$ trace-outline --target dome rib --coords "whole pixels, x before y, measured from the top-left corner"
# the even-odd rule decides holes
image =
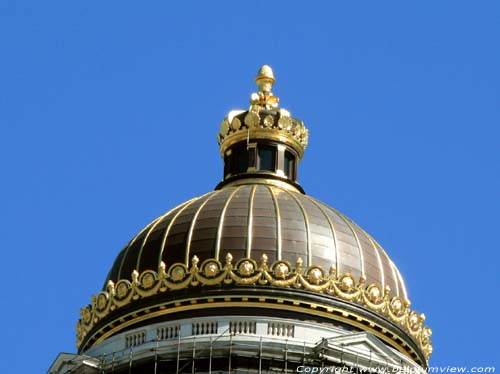
[[[224,220],[226,213],[228,207],[233,197],[243,186],[238,186],[233,190],[227,199],[224,205],[220,216],[218,225],[217,230],[217,234],[215,244],[215,254],[214,258],[218,259],[219,261],[221,241],[224,221]],[[220,190],[216,192],[219,192],[223,190]]]
[[[392,261],[389,259],[392,272],[395,279],[397,289],[396,290],[396,294],[399,298],[400,294],[400,293],[399,288],[400,290],[399,282],[398,278],[394,269],[394,265]]]
[[[171,212],[169,210],[169,212],[165,214],[158,219],[156,221],[154,224],[150,226],[150,228],[147,233],[144,237],[142,241],[142,243],[138,253],[135,269],[140,269],[140,264],[143,250],[151,233],[157,225],[161,223],[166,216]]]
[[[402,285],[402,287],[401,288],[403,293],[406,300],[408,300],[408,294],[407,296],[406,286],[403,278],[397,266],[396,266],[393,261],[393,265],[396,270],[397,273],[400,281]]]
[[[380,264],[376,254],[377,250],[362,229],[347,217],[352,227],[357,234],[360,243],[363,250],[363,257],[365,274],[367,282],[371,284],[376,283],[380,284],[382,280],[376,277],[376,272],[373,271],[374,268],[379,268]]]
[[[128,274],[125,278],[122,274],[122,269],[126,259],[129,251],[132,246],[137,240],[141,235],[143,233],[151,226],[155,224],[161,217],[157,217],[157,218],[147,225],[136,235],[134,237],[127,245],[124,249],[124,253],[122,257],[117,275],[117,279],[128,278]]]
[[[393,282],[395,285],[396,286],[394,291],[398,297],[400,293],[398,280],[397,278],[394,270],[392,261],[386,252],[377,243],[377,247],[379,248],[379,251],[383,253],[386,259],[387,260],[385,264],[387,265],[388,263],[390,270],[390,271],[392,274]],[[387,271],[387,270],[388,269],[384,270]]]
[[[274,191],[272,187],[268,185],[264,186],[269,190],[274,205],[276,220],[276,232],[277,256],[277,260],[280,261],[282,260],[282,240],[281,223],[281,219],[279,207]]]
[[[150,225],[150,229],[149,230],[145,236],[142,242],[138,255],[135,269],[140,269],[140,264],[144,248],[150,235],[153,231],[155,227],[156,227],[169,215],[176,209],[180,208],[179,207],[175,207],[163,215],[158,218],[154,224]],[[194,198],[194,199],[189,200],[182,204],[181,207],[184,205],[188,205],[192,200],[196,200],[198,198]]]
[[[378,249],[375,243],[372,238],[368,235],[366,235],[367,239],[369,240],[373,247],[374,252],[376,255],[379,266],[379,268],[381,279],[381,288],[384,289],[385,287],[385,281],[384,268],[380,254]]]
[[[270,262],[287,260],[293,264],[299,257],[303,259],[305,266],[320,266],[326,270],[334,267],[337,274],[351,274],[355,280],[364,275],[368,284],[377,284],[384,288],[389,286],[393,296],[408,297],[401,274],[382,247],[367,233],[354,222],[333,208],[309,196],[273,185],[249,183],[236,186],[229,186],[187,201],[154,220],[138,233],[120,253],[108,276],[109,280],[129,279],[133,269],[141,272],[149,269],[154,270],[163,262],[170,264],[177,262],[189,265],[194,254],[202,260],[210,258],[221,259],[230,252],[236,261],[243,258],[260,259],[264,253],[268,256]]]
[[[368,233],[362,229],[355,223],[352,223],[357,226],[359,230],[363,232],[370,241],[376,246],[378,254],[382,253],[387,261],[382,261],[382,258],[380,257],[384,275],[384,279],[385,285],[389,286],[394,293],[399,297],[400,291],[400,287],[398,282],[396,278],[396,275],[394,271],[392,261],[388,254],[374,238]],[[387,276],[392,274],[392,277],[388,278]],[[391,285],[394,286],[396,287],[391,287]],[[392,279],[392,282],[389,281]]]
[[[253,186],[251,191],[249,200],[248,217],[248,231],[246,249],[246,258],[250,258],[251,254],[252,244],[253,220],[253,208],[255,196],[255,193],[258,185],[254,185],[256,186]]]
[[[360,262],[360,266],[361,276],[365,277],[366,276],[364,263],[364,259],[363,250],[358,236],[356,232],[351,224],[348,219],[347,219],[341,214],[334,210],[335,214],[344,221],[347,226],[351,231],[355,239],[357,244]]]
[[[380,260],[380,264],[382,264],[381,274],[383,274],[384,283],[383,287],[388,286],[398,297],[400,293],[400,288],[398,280],[394,271],[394,264],[391,259],[387,253],[373,237],[361,228],[355,223],[351,221],[353,225],[357,227],[359,231],[363,232],[364,234],[376,248],[376,252]],[[381,257],[379,253],[383,253],[386,261],[384,262]],[[392,275],[393,276],[387,279],[387,275]],[[392,277],[392,283],[390,281]]]
[[[186,243],[185,258],[185,265],[189,267],[191,245],[193,233],[196,223],[198,217],[200,213],[203,209],[206,204],[214,197],[218,195],[221,191],[221,190],[217,191],[216,191],[206,198],[196,211],[195,215],[194,215],[189,228],[188,235]]]
[[[336,231],[332,221],[329,215],[326,213],[321,204],[320,204],[314,199],[307,195],[304,195],[307,199],[313,203],[324,216],[328,222],[332,235],[332,237],[334,245],[334,253],[336,262],[335,264],[336,274],[340,274],[339,264],[339,260],[338,245]]]
[[[302,204],[298,198],[294,194],[287,190],[283,190],[294,199],[298,206],[304,217],[304,222],[306,229],[306,240],[307,256],[307,260],[306,267],[312,265],[312,252],[311,229],[311,224],[309,221],[309,217],[306,212],[303,205]]]
[[[168,235],[178,216],[193,203],[201,199],[211,193],[211,192],[196,198],[194,198],[186,202],[177,212],[169,223],[164,233],[158,257],[158,263],[159,265],[162,261],[163,253],[166,246]]]

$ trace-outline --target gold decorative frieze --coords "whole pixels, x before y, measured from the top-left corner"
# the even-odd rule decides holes
[[[320,266],[310,266],[304,270],[302,259],[298,258],[294,268],[288,261],[277,261],[268,265],[266,255],[262,256],[259,262],[250,258],[245,258],[233,263],[233,256],[228,253],[223,264],[218,259],[207,259],[200,264],[196,255],[191,259],[191,268],[182,263],[174,263],[168,268],[162,261],[157,271],[145,270],[140,274],[134,270],[131,275],[131,280],[122,279],[116,282],[109,281],[106,289],[92,298],[92,303],[81,309],[80,313],[81,317],[77,324],[77,346],[79,347],[89,332],[103,319],[118,309],[131,304],[140,299],[167,292],[203,286],[232,285],[256,285],[305,290],[333,296],[345,301],[352,302],[381,315],[407,332],[414,340],[428,359],[432,352],[432,345],[430,340],[432,333],[430,327],[424,326],[425,316],[410,309],[410,302],[397,296],[389,297],[390,287],[381,288],[378,284],[366,284],[365,278],[355,279],[349,274],[337,274],[333,265],[327,272]]]

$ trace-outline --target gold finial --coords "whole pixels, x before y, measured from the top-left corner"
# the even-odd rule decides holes
[[[255,80],[255,82],[259,88],[259,91],[268,94],[270,93],[273,85],[274,85],[275,81],[274,74],[272,68],[268,65],[263,65],[259,70],[257,76]]]
[[[269,65],[263,65],[259,70],[255,82],[259,88],[259,92],[252,94],[250,102],[254,105],[259,105],[264,107],[267,109],[277,108],[279,100],[280,99],[272,94],[271,90],[275,82],[274,74],[272,69]]]
[[[259,139],[274,140],[281,143],[285,143],[292,147],[297,153],[300,160],[308,142],[308,131],[304,124],[301,120],[292,117],[289,111],[279,107],[279,98],[272,93],[271,90],[275,82],[275,77],[272,68],[268,65],[263,65],[259,70],[255,79],[255,82],[258,87],[258,91],[251,94],[250,101],[250,106],[247,111],[239,110],[233,110],[225,117],[221,124],[217,138],[223,158],[231,146],[239,142],[252,139]]]

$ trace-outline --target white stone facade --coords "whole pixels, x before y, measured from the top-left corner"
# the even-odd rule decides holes
[[[163,359],[170,360],[206,358],[235,355],[256,358],[265,357],[286,362],[300,362],[303,369],[315,367],[343,366],[371,372],[391,372],[414,371],[421,374],[425,372],[404,354],[388,346],[370,333],[347,330],[341,326],[265,317],[233,316],[192,318],[152,324],[116,334],[90,348],[82,355],[73,355],[61,354],[49,370],[50,374],[77,373],[109,373],[116,368],[147,360]],[[231,374],[244,371],[232,370]],[[295,369],[286,372],[299,372]]]

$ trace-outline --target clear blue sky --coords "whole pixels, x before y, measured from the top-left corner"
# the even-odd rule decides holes
[[[99,290],[118,250],[139,230],[152,219],[185,200],[213,189],[223,173],[215,135],[222,118],[230,109],[247,107],[256,71],[263,64],[272,64],[278,81],[274,89],[284,107],[306,122],[310,130],[310,144],[300,169],[300,182],[308,193],[343,211],[379,240],[399,266],[407,283],[414,309],[425,313],[434,332],[432,365],[498,365],[499,356],[500,161],[500,3],[496,1],[334,1],[302,2],[294,1],[211,2],[1,1],[0,6],[0,214],[3,291],[1,312],[2,329],[0,371],[4,373],[43,373],[60,351],[75,351],[75,325],[80,309]]]

